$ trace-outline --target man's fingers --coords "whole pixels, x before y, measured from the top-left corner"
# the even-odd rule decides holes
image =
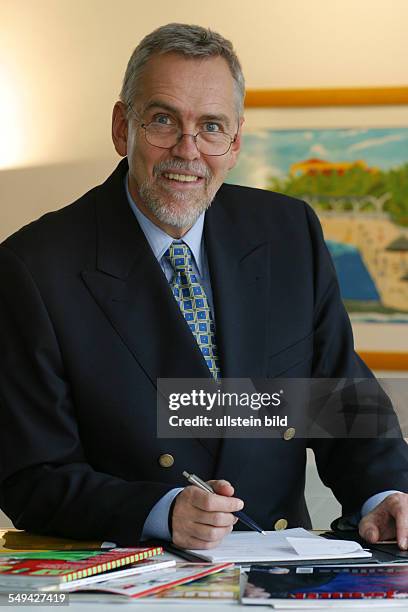
[[[195,522],[212,526],[217,527],[232,527],[236,523],[237,519],[232,513],[216,512],[207,512],[199,510],[196,508],[194,508],[195,512],[192,514],[192,518]]]
[[[194,535],[200,539],[206,542],[216,542],[217,544],[227,535],[232,532],[232,526],[224,527],[216,527],[211,525],[207,525],[199,523],[194,524]]]
[[[231,513],[242,509],[244,505],[243,501],[238,498],[223,496],[225,495],[212,494],[197,488],[198,487],[191,487],[191,502],[194,507],[207,512],[224,512]]]
[[[208,512],[192,506],[183,508],[180,512],[178,508],[176,515],[180,517],[183,521],[194,524],[198,523],[218,527],[232,527],[238,520],[232,513],[216,512]]]
[[[229,525],[221,527],[194,521],[186,520],[183,525],[182,528],[186,535],[198,538],[204,542],[211,542],[209,541],[219,542],[232,531],[234,525]]]
[[[371,520],[366,522],[365,524],[362,524],[364,519],[360,522],[359,532],[360,536],[370,543],[376,543],[380,538],[380,532],[375,522]]]
[[[360,521],[359,532],[364,539],[373,544],[381,540],[391,539],[395,537],[395,525],[394,520],[386,508],[379,504],[374,510],[369,513]]]
[[[198,513],[198,521],[189,519],[185,516],[185,520],[173,522],[173,541],[176,545],[184,547],[207,548],[217,546],[225,536],[232,532],[233,524],[229,524],[225,526],[217,526],[210,524],[205,524],[201,522],[202,518],[207,519],[212,517],[207,513]],[[236,518],[231,515],[226,515],[234,519]]]
[[[234,494],[234,488],[228,481],[224,480],[212,480],[207,482],[210,484],[216,494],[223,495],[223,496],[232,497]]]
[[[400,494],[389,496],[394,498],[390,500],[391,507],[390,512],[394,515],[396,526],[396,538],[400,549],[405,550],[408,548],[408,497]]]
[[[181,548],[190,549],[210,549],[216,547],[219,543],[219,541],[213,541],[213,542],[202,540],[193,535],[183,533],[183,532],[173,534],[173,543]]]
[[[209,485],[213,488],[219,485],[227,485],[231,487],[232,487],[231,483],[228,481],[224,479],[215,479],[207,481]]]
[[[380,540],[386,540],[396,538],[399,546],[403,550],[408,549],[408,494],[394,493],[386,498],[360,521],[359,528],[360,535],[370,543],[374,543]]]

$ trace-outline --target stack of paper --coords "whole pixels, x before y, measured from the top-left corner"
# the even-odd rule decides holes
[[[326,539],[310,533],[302,528],[295,528],[279,531],[271,531],[264,535],[252,531],[234,532],[227,536],[217,548],[208,550],[192,550],[188,552],[212,563],[231,562],[238,563],[296,561],[324,559],[343,559],[372,557],[371,553],[364,550],[358,543],[351,541]]]

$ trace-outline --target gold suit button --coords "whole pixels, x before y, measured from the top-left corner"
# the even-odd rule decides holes
[[[283,434],[283,436],[284,440],[288,441],[294,438],[295,436],[296,431],[294,427],[289,427]]]
[[[275,530],[281,530],[286,529],[288,525],[288,521],[286,519],[282,518],[280,519],[279,519],[275,522],[274,527]]]
[[[171,467],[174,463],[174,457],[170,454],[165,453],[161,455],[158,460],[161,467],[166,468],[167,468]]]

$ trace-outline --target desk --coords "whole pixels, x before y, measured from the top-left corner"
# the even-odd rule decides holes
[[[133,611],[136,607],[147,612],[163,612],[167,609],[170,612],[179,612],[184,609],[186,612],[190,612],[191,610],[205,612],[225,612],[229,611],[244,612],[264,612],[273,611],[273,609],[266,606],[249,606],[225,604],[190,604],[192,605],[180,604],[154,603],[150,604],[131,602],[123,604],[83,603],[84,604],[72,603],[67,607],[37,606],[33,607],[23,606],[13,606],[12,610],[17,612],[31,612],[35,609],[39,612],[48,612],[57,610],[71,612],[90,612],[95,610],[98,612],[117,612],[127,610],[130,606]],[[318,609],[322,612],[340,610],[343,612],[346,610],[372,610],[375,612],[389,612],[394,608],[384,603],[378,607],[376,606],[347,607],[347,605],[336,607],[325,606]],[[395,606],[395,609],[407,611],[408,607],[407,601],[401,602],[401,606]]]
[[[136,607],[147,612],[163,612],[166,610],[173,612],[184,610],[188,612],[192,609],[202,612],[224,612],[236,610],[236,611],[259,612],[273,610],[267,606],[245,606],[240,604],[216,603],[212,603],[208,604],[204,603],[168,603],[159,601],[155,601],[151,603],[142,603],[135,600],[130,600],[129,602],[111,603],[83,602],[75,601],[76,596],[71,594],[71,600],[68,607],[62,606],[38,606],[40,605],[24,606],[12,605],[13,611],[26,612],[35,610],[39,612],[50,612],[50,610],[60,610],[60,612],[88,612],[95,610],[98,612],[119,612],[130,607],[133,609]],[[397,602],[401,605],[390,605],[392,602],[380,601],[378,605],[365,607],[361,601],[361,607],[343,605],[338,605],[334,608],[329,605],[318,608],[323,612],[338,610],[371,609],[377,612],[388,612],[394,608],[408,610],[408,600]],[[0,530],[0,550],[9,552],[11,549],[5,549],[4,544],[4,537],[5,533],[14,531],[17,536],[19,530]],[[0,608],[3,605],[2,600],[4,596],[0,596]],[[34,540],[38,536],[33,536]]]

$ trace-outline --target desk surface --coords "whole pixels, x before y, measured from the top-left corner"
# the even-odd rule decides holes
[[[58,609],[62,612],[65,608],[69,612],[88,612],[95,609],[99,612],[118,612],[118,610],[124,610],[123,606],[142,609],[148,612],[163,612],[166,608],[172,612],[183,610],[187,612],[192,609],[202,612],[227,612],[227,610],[254,611],[270,610],[269,606],[245,606],[240,604],[222,603],[195,603],[191,602],[185,603],[171,603],[159,601],[148,603],[143,603],[133,600],[123,603],[122,599],[120,603],[86,602],[75,601],[76,597],[74,594],[70,599],[69,608],[58,606],[24,606],[12,605],[13,610],[24,612],[31,610],[46,612]],[[346,602],[342,605],[318,607],[323,612],[331,610],[338,610],[371,609],[377,612],[388,612],[394,608],[408,611],[408,600],[395,602],[382,601],[368,607],[362,602],[352,602],[352,607]],[[3,529],[0,533],[0,550],[9,552],[10,548],[5,547],[6,541],[4,537],[7,533],[11,536],[13,531],[16,536],[22,534],[19,530]],[[43,545],[64,541],[54,538],[41,538]],[[4,596],[0,596],[0,607],[4,605]],[[28,536],[35,540],[38,536]],[[68,545],[72,541],[66,540]],[[298,608],[301,609],[301,601]]]
[[[188,612],[192,609],[203,612],[221,612],[234,611],[259,612],[273,610],[267,606],[244,606],[240,604],[202,604],[200,603],[188,605],[184,604],[156,603],[149,604],[145,603],[132,602],[123,604],[122,603],[114,604],[92,603],[70,603],[68,607],[40,606],[13,606],[12,609],[21,612],[26,612],[36,610],[43,612],[50,612],[50,610],[66,610],[70,612],[89,612],[96,609],[99,612],[117,612],[121,610],[138,607],[139,610],[144,610],[147,612],[163,612],[166,608],[171,612],[178,612],[183,609]],[[376,612],[390,612],[395,606],[386,603],[367,607],[361,602],[361,606],[347,606],[346,604],[334,607],[325,606],[318,609],[322,612],[337,610],[344,612],[346,610],[372,610]],[[401,601],[394,609],[407,611],[408,604]],[[299,610],[306,610],[300,607]]]

